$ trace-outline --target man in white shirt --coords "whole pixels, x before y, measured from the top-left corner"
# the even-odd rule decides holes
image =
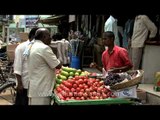
[[[142,54],[144,46],[144,44],[147,39],[147,38],[149,34],[149,39],[155,37],[157,32],[157,28],[154,23],[150,20],[148,16],[144,15],[139,15],[135,17],[134,28],[133,27],[133,32],[131,40],[132,55],[133,69],[136,70],[140,68],[141,58],[142,60]]]
[[[30,42],[34,39],[35,33],[38,28],[32,28],[30,32],[28,37],[30,38],[25,42],[22,43],[18,45],[15,51],[14,68],[14,73],[16,76],[18,84],[17,87],[17,93],[16,98],[15,105],[28,105],[28,95],[27,97],[28,83],[29,81],[28,72],[27,59],[24,58],[23,54],[26,48]]]
[[[30,50],[28,65],[29,69],[29,81],[30,79],[29,87],[29,91],[28,95],[29,99],[29,105],[50,105],[51,103],[51,97],[55,83],[55,79],[56,75],[55,74],[55,70],[56,68],[60,69],[61,68],[61,64],[59,60],[58,60],[56,56],[52,51],[52,50],[48,45],[50,44],[51,40],[50,34],[48,30],[44,28],[41,28],[36,31],[34,44],[33,44],[31,49]]]

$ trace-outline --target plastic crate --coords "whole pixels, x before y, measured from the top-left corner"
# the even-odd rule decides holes
[[[54,98],[56,103],[59,105],[106,105],[121,104],[134,104],[134,102],[127,99],[119,98],[110,98],[99,100],[70,100],[66,101],[60,100],[58,96],[57,96],[55,92],[53,99]]]

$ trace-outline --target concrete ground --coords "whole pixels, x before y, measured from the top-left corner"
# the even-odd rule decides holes
[[[13,105],[13,99],[12,101],[13,96],[12,96],[10,88],[6,89],[8,90],[3,91],[0,95],[0,105]]]

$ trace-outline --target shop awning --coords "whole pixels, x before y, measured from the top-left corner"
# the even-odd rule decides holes
[[[57,15],[59,16],[54,16],[48,17],[44,19],[40,19],[39,18],[38,23],[46,24],[55,25],[59,24],[59,21],[65,19],[66,17],[66,15]]]

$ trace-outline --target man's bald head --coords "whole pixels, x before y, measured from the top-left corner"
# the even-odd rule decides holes
[[[48,45],[50,44],[51,40],[50,33],[48,29],[44,28],[40,28],[36,31],[35,36],[35,38],[36,40],[40,40],[44,43]]]
[[[35,35],[35,39],[37,39],[41,40],[42,37],[43,39],[44,34],[49,33],[48,29],[44,28],[40,28],[36,31]]]

